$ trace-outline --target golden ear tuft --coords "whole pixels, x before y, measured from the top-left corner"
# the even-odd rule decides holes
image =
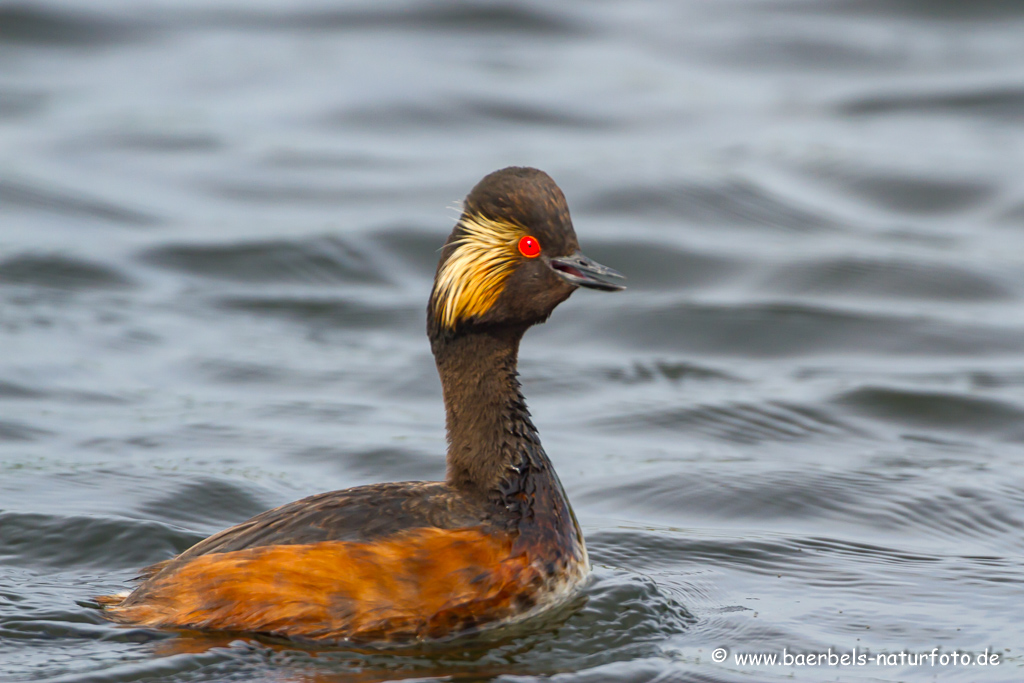
[[[505,282],[515,268],[518,258],[517,243],[526,232],[522,226],[477,215],[464,214],[459,222],[463,235],[454,242],[455,249],[438,272],[434,289],[434,313],[443,328],[453,329],[459,321],[484,315],[494,304],[500,295]]]

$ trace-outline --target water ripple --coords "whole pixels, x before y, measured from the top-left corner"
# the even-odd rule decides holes
[[[735,403],[645,412],[604,421],[594,424],[616,430],[626,427],[656,427],[746,444],[754,444],[766,441],[784,441],[823,437],[847,437],[864,434],[859,429],[822,410],[800,405],[774,401],[760,404]]]
[[[909,355],[955,355],[978,356],[1024,351],[1024,334],[1014,329],[933,320],[923,317],[898,316],[846,310],[837,307],[787,303],[742,303],[734,305],[683,304],[638,307],[630,310],[619,309],[599,322],[593,314],[583,323],[598,326],[594,337],[612,339],[626,345],[716,355],[726,354],[765,358],[834,353]]]
[[[26,255],[10,257],[0,262],[0,285],[6,284],[27,285],[65,290],[118,289],[130,286],[132,282],[130,278],[115,269],[102,265],[60,255]]]
[[[896,172],[890,169],[870,168],[860,168],[835,164],[820,164],[809,169],[815,180],[830,182],[854,197],[859,197],[876,206],[896,214],[923,215],[945,215],[978,207],[995,195],[997,188],[990,182],[977,178],[960,178],[919,173]]]
[[[6,420],[0,420],[0,442],[4,441],[13,442],[24,442],[33,441],[42,438],[51,434],[49,431],[18,422]]]
[[[0,543],[0,565],[45,567],[56,569],[86,568],[135,569],[180,552],[199,540],[195,536],[161,523],[100,516],[61,516],[31,513],[0,512],[0,528],[4,529]]]
[[[805,294],[837,296],[863,296],[951,301],[998,301],[1015,297],[1019,294],[992,274],[979,272],[964,267],[941,263],[873,259],[864,257],[845,257],[834,259],[819,259],[809,262],[788,263],[777,268],[763,282],[767,291],[789,294]]]
[[[88,197],[76,192],[67,192],[45,185],[32,184],[22,181],[0,178],[0,205],[6,213],[12,207],[76,218],[80,218],[122,225],[141,227],[153,226],[160,222],[156,217],[138,210],[103,199]]]
[[[685,361],[672,361],[662,360],[650,363],[634,362],[632,366],[609,368],[602,373],[603,377],[612,382],[628,385],[651,383],[662,379],[674,383],[689,381],[706,381],[743,382],[744,380],[733,374],[714,368]]]
[[[629,288],[670,290],[674,292],[682,290],[696,290],[732,280],[750,269],[750,264],[734,258],[688,250],[677,249],[664,244],[619,241],[588,243],[586,247],[588,254],[602,263],[614,263],[617,270],[627,275]]]
[[[351,329],[382,328],[407,328],[414,324],[419,327],[420,307],[373,305],[352,299],[332,297],[294,296],[231,296],[218,298],[215,305],[223,310],[284,319],[304,324],[316,329],[331,328]]]
[[[827,0],[810,5],[802,2],[775,2],[774,7],[785,7],[802,12],[813,11],[815,12],[884,17],[907,17],[925,21],[980,21],[984,22],[1003,19],[1019,19],[1024,17],[1024,12],[1019,4],[1013,0],[979,0],[969,3],[963,3],[956,0]]]
[[[263,29],[329,31],[391,30],[442,32],[482,32],[486,33],[570,37],[579,32],[582,22],[564,17],[549,11],[514,3],[501,2],[493,3],[459,2],[445,1],[422,6],[416,5],[393,8],[360,9],[356,8],[313,11],[269,12],[261,14],[242,12],[215,12],[206,14],[207,20],[211,25],[248,26]]]
[[[582,209],[589,212],[648,216],[683,220],[700,225],[729,225],[747,227],[764,227],[785,232],[801,232],[834,231],[837,227],[832,220],[780,197],[746,180],[732,180],[714,184],[686,184],[663,187],[640,186],[608,189],[582,204]]]
[[[1016,85],[999,85],[981,88],[973,86],[945,91],[910,93],[905,92],[865,95],[839,105],[838,110],[842,113],[854,116],[880,116],[898,114],[923,116],[954,115],[989,118],[997,120],[1018,121],[1024,117],[1024,89]]]
[[[862,387],[837,396],[832,402],[859,414],[908,428],[948,431],[975,434],[997,435],[1001,438],[1018,441],[1024,439],[1024,409],[1006,401],[960,394],[881,387]]]
[[[463,131],[470,125],[487,129],[496,124],[526,125],[541,128],[562,128],[573,131],[611,127],[611,122],[594,116],[567,112],[543,103],[529,104],[492,99],[476,99],[461,102],[453,109],[452,103],[446,102],[433,105],[399,105],[389,104],[371,108],[365,107],[350,109],[332,114],[325,119],[331,126],[346,129],[356,128],[386,131],[394,128]]]
[[[385,282],[384,277],[363,252],[336,236],[298,241],[275,241],[248,243],[203,245],[170,245],[154,248],[142,254],[141,259],[148,263],[192,275],[242,282],[296,282],[314,284],[326,284],[342,282],[375,283]]]
[[[96,14],[87,14],[65,9],[34,7],[12,4],[0,8],[0,43],[9,43],[48,46],[83,47],[108,44],[136,37],[139,27]]]
[[[206,478],[178,484],[174,488],[137,506],[137,512],[145,519],[158,519],[170,524],[188,527],[196,525],[215,526],[219,522],[227,527],[267,510],[271,506],[251,489],[228,481]]]

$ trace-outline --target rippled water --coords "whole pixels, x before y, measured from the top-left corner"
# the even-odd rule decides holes
[[[155,3],[103,0],[90,3],[3,3],[0,13],[0,679],[16,681],[371,681],[392,679],[523,680],[558,674],[559,681],[1022,680],[1024,674],[1024,151],[1024,5],[1010,0],[916,0],[344,3],[223,0]],[[406,654],[301,649],[284,643],[135,631],[103,622],[89,599],[124,588],[137,570],[259,511],[319,491],[375,481],[442,477],[444,442],[440,389],[424,335],[424,307],[438,250],[456,214],[450,209],[483,174],[514,163],[550,171],[566,192],[585,251],[630,276],[630,290],[614,297],[580,291],[522,345],[522,372],[532,411],[587,535],[596,575],[576,603],[520,630]],[[996,650],[999,666],[776,666],[736,663],[732,653]],[[717,646],[731,651],[726,663],[711,661]]]

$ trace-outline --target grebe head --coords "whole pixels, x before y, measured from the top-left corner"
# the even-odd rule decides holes
[[[486,175],[466,197],[462,214],[443,248],[428,308],[428,328],[431,338],[449,337],[474,328],[507,327],[523,329],[546,320],[555,307],[580,286],[611,292],[625,288],[616,282],[622,275],[585,257],[580,251],[563,193],[547,173],[531,168],[510,167]]]

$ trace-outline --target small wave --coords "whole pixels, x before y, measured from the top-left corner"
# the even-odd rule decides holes
[[[112,149],[143,153],[149,152],[163,154],[206,153],[215,152],[225,145],[217,135],[197,132],[178,132],[162,130],[130,130],[100,134],[75,144],[102,149]]]
[[[1017,121],[1024,117],[1024,89],[1016,85],[997,85],[988,87],[965,86],[947,91],[910,93],[904,92],[867,95],[847,101],[837,106],[839,113],[851,116],[884,116],[898,114],[921,116],[952,115],[978,117],[1000,120]]]
[[[598,566],[585,592],[586,602],[564,625],[565,634],[555,646],[560,649],[570,645],[581,653],[603,653],[603,657],[588,654],[589,661],[580,661],[581,666],[596,666],[601,660],[610,661],[639,655],[638,647],[653,653],[658,651],[657,644],[674,635],[685,632],[696,620],[689,610],[655,581],[641,573]],[[594,562],[603,564],[604,545],[599,542],[594,546]]]
[[[923,535],[946,542],[950,539],[959,539],[964,545],[959,552],[976,552],[980,549],[998,548],[1002,551],[1024,547],[1024,539],[1020,538],[1019,530],[1024,526],[1024,520],[1015,512],[1021,509],[1024,491],[1011,485],[982,489],[963,486],[927,494],[903,492],[892,492],[888,496],[858,510],[856,515],[875,528],[904,533],[912,529]]]
[[[628,385],[642,384],[666,380],[672,383],[692,381],[721,381],[733,383],[744,381],[740,377],[718,369],[685,361],[676,361],[661,360],[652,362],[634,362],[630,367],[617,367],[605,369],[602,373],[603,377],[612,382]]]
[[[640,572],[653,572],[664,569],[674,569],[678,574],[681,561],[689,566],[724,568],[734,567],[760,574],[774,574],[801,562],[800,548],[785,538],[760,538],[710,537],[702,533],[687,534],[678,530],[663,530],[619,529],[607,530],[588,536],[588,545],[595,557],[614,566]]]
[[[196,362],[196,367],[204,376],[213,382],[236,385],[295,383],[296,379],[295,375],[284,366],[242,362],[238,361],[221,359],[209,359]]]
[[[9,4],[0,8],[0,43],[71,47],[84,47],[122,42],[136,37],[142,27],[97,14],[89,14],[65,9],[17,4]]]
[[[657,519],[698,520],[710,519],[736,521],[760,520],[848,518],[861,510],[868,495],[888,495],[892,484],[889,477],[876,478],[860,473],[761,471],[742,477],[733,469],[719,467],[712,472],[704,471],[690,473],[660,472],[655,476],[648,475],[626,482],[601,482],[582,494],[579,499],[591,502],[614,500],[616,507],[645,512]]]
[[[118,289],[130,286],[132,282],[130,278],[116,270],[102,265],[60,255],[26,255],[9,258],[0,262],[0,284],[28,285],[65,290]]]
[[[0,380],[0,399],[37,399],[46,397],[47,393],[37,389],[8,381]]]
[[[624,566],[647,572],[669,569],[680,574],[688,566],[718,573],[733,572],[798,580],[803,585],[820,587],[853,595],[878,595],[878,591],[897,592],[922,581],[930,585],[923,590],[941,591],[945,584],[968,580],[995,584],[1022,579],[1024,572],[1007,557],[961,554],[947,551],[935,552],[910,551],[900,547],[821,536],[758,535],[747,533],[740,538],[724,534],[655,530],[621,529],[594,534],[588,542],[595,555],[616,566]]]
[[[0,564],[11,566],[69,568],[135,569],[179,553],[199,540],[195,536],[161,523],[102,516],[67,516],[30,513],[0,512],[0,526],[4,530],[0,542]]]
[[[0,85],[0,120],[10,120],[26,118],[37,115],[46,109],[47,104],[52,100],[45,91],[25,88],[14,88]]]
[[[196,191],[244,205],[251,210],[255,207],[266,205],[283,206],[299,206],[306,210],[318,207],[335,207],[348,210],[355,206],[379,207],[395,201],[395,189],[386,185],[367,185],[361,186],[333,181],[329,175],[326,179],[319,174],[305,174],[306,178],[301,181],[293,181],[279,172],[274,172],[264,177],[253,177],[227,178],[221,175],[204,179],[196,183]],[[415,199],[416,188],[403,188],[402,192],[406,201]],[[424,196],[423,201],[437,201],[436,195],[430,194]]]
[[[47,436],[52,434],[52,432],[22,423],[8,420],[0,420],[0,442],[6,441],[11,442],[23,442],[34,441],[42,437]]]
[[[392,328],[400,327],[407,328],[421,323],[419,309],[405,306],[390,306],[376,305],[335,297],[283,296],[249,297],[241,296],[231,296],[218,298],[215,305],[223,310],[284,319],[304,324],[317,329],[330,328],[343,329]]]
[[[357,474],[369,477],[374,480],[393,481],[426,480],[430,481],[443,479],[445,470],[445,461],[444,454],[440,452],[432,456],[406,449],[392,448],[378,448],[366,450],[355,450],[350,448],[322,447],[311,447],[296,452],[292,455],[302,461],[311,462],[326,462],[338,468],[345,475]]]
[[[997,435],[1004,439],[1018,441],[1024,439],[1024,409],[1005,401],[971,395],[878,387],[864,387],[835,396],[832,403],[860,415],[906,428],[977,434]]]
[[[1007,223],[1019,225],[1024,225],[1024,201],[1011,207],[1003,212],[1000,217],[1000,220]]]
[[[729,258],[712,254],[674,248],[664,244],[643,243],[634,240],[627,242],[587,242],[586,253],[601,263],[611,264],[628,278],[627,286],[631,288],[678,291],[683,290],[697,290],[729,281],[750,268],[750,264],[736,258]]]
[[[884,315],[825,306],[791,303],[692,304],[683,303],[588,311],[587,317],[576,321],[575,338],[579,337],[579,327],[592,326],[591,338],[614,340],[624,348],[639,347],[716,356],[729,355],[769,358],[832,353],[905,355],[949,355],[982,356],[1024,350],[1024,333],[1010,328],[940,321],[918,316]]]
[[[834,231],[838,226],[830,219],[778,196],[746,180],[728,180],[713,184],[692,183],[660,187],[645,186],[610,188],[582,203],[583,210],[597,214],[606,213],[661,217],[682,220],[700,225],[731,225],[743,227],[768,227],[784,233],[801,232]]]
[[[978,207],[996,194],[996,186],[984,180],[938,176],[919,173],[899,172],[874,168],[861,168],[842,166],[835,164],[824,164],[811,167],[808,171],[815,181],[835,184],[846,195],[860,198],[888,212],[903,214],[929,216],[944,216]]]
[[[76,193],[41,187],[27,182],[0,178],[0,210],[8,211],[11,207],[85,219],[98,220],[105,222],[140,227],[152,226],[159,222],[157,218],[144,212],[123,206],[102,199],[86,197]]]
[[[429,230],[417,230],[410,228],[396,228],[376,230],[372,236],[373,241],[389,254],[400,259],[403,263],[412,267],[415,273],[424,278],[433,278],[440,256],[440,246],[444,244],[447,234]]]
[[[860,430],[819,409],[776,401],[757,404],[747,403],[733,403],[722,405],[705,405],[692,408],[682,408],[659,411],[649,411],[611,420],[603,420],[601,424],[613,429],[644,427],[655,427],[686,432],[737,443],[752,444],[768,441],[787,441],[836,436],[849,437],[862,434]]]
[[[440,32],[445,35],[453,31],[462,32],[568,37],[579,33],[585,27],[582,22],[545,10],[517,3],[501,2],[483,4],[447,1],[420,5],[416,4],[393,8],[388,7],[362,8],[260,13],[224,11],[189,17],[188,26],[199,20],[208,25],[251,26],[263,29],[325,31],[399,30],[421,32]]]
[[[831,13],[846,15],[876,16],[884,18],[903,17],[927,21],[988,21],[994,19],[1011,19],[1024,17],[1024,10],[1016,0],[976,0],[966,3],[955,0],[825,0],[821,2],[808,3],[799,1],[767,3],[768,8],[787,8],[804,14],[808,12]]]
[[[933,470],[932,461],[907,462],[898,468],[858,468],[851,471],[757,470],[743,476],[737,468],[720,467],[681,474],[666,472],[644,476],[632,481],[599,482],[577,497],[581,501],[607,506],[611,500],[616,509],[641,511],[651,519],[693,520],[693,524],[715,522],[757,527],[796,524],[803,529],[811,527],[830,533],[843,530],[873,529],[882,537],[906,539],[912,537],[919,548],[932,548],[934,543],[959,539],[958,551],[965,554],[996,548],[1020,548],[1024,543],[1018,531],[1024,524],[1017,512],[1024,504],[1024,489],[1014,482],[952,486],[935,479],[948,469]]]
[[[763,290],[780,293],[838,296],[870,296],[892,298],[937,300],[946,302],[961,301],[997,301],[1013,298],[1015,294],[1005,283],[989,274],[945,264],[863,258],[844,257],[810,262],[787,263],[774,268],[763,284]]]
[[[860,36],[833,32],[829,34],[801,35],[790,27],[777,27],[768,22],[753,28],[752,34],[741,41],[731,41],[711,48],[721,55],[724,63],[746,70],[795,70],[833,74],[847,72],[891,69],[903,65],[907,59],[902,46],[865,42]]]
[[[355,283],[380,283],[386,281],[363,252],[336,237],[328,237],[304,240],[255,242],[205,245],[166,245],[144,252],[140,257],[144,262],[191,275],[240,282],[294,282],[310,284]]]
[[[575,131],[604,129],[612,126],[612,121],[583,113],[564,110],[543,102],[528,103],[497,98],[486,99],[478,98],[452,102],[446,101],[433,104],[406,104],[384,103],[374,106],[362,106],[333,113],[326,117],[326,122],[332,126],[350,130],[354,127],[373,130],[390,131],[397,129],[464,132],[468,125],[490,130],[496,125],[547,128],[558,128]]]
[[[243,486],[238,483],[220,479],[205,478],[200,480],[183,483],[155,498],[142,503],[137,508],[138,513],[148,519],[156,519],[166,523],[187,526],[198,524],[206,526],[215,525],[219,522],[228,525],[243,521],[270,508],[270,504],[260,498],[252,488]]]
[[[374,410],[369,406],[353,402],[312,401],[301,400],[272,403],[259,410],[259,418],[278,418],[334,425],[341,425],[365,420]]]

